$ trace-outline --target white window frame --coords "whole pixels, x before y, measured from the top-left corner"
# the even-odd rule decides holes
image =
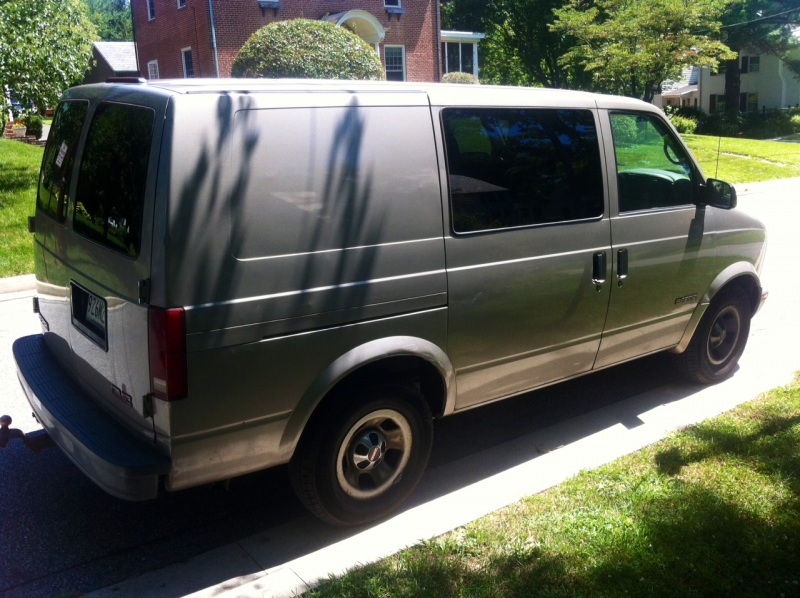
[[[390,48],[401,48],[402,64],[402,81],[407,81],[407,75],[406,58],[405,45],[391,44],[393,45],[384,45],[384,60],[385,72],[388,76],[388,71],[387,67],[386,50]],[[397,72],[396,70],[391,72]]]
[[[384,6],[387,7],[397,8],[401,8],[401,0],[384,0]]]
[[[760,55],[757,56],[750,56],[748,63],[748,73],[760,73]],[[756,69],[753,68],[753,63],[754,59],[756,62]]]
[[[188,0],[177,0],[177,5],[178,9],[186,7],[186,1]]]
[[[147,6],[148,16],[148,20],[151,21],[155,19],[155,0],[146,0]]]
[[[472,74],[478,78],[478,43],[487,36],[482,33],[473,32],[445,31],[440,32],[441,41],[440,50],[442,53],[441,59],[442,69],[442,74],[454,71],[449,71],[448,66],[448,60],[446,48],[446,43],[472,44],[473,62],[473,70]],[[459,60],[461,63],[461,57],[462,49],[459,48]],[[444,51],[442,51],[441,46],[444,46]]]
[[[192,50],[192,47],[181,48],[181,54],[183,70],[183,74],[184,78],[194,78],[196,77],[195,73],[196,69],[194,63],[194,58]],[[191,77],[188,76],[186,66],[186,60],[185,60],[187,51],[191,55],[192,65],[192,73]]]
[[[152,80],[156,80],[160,78],[159,66],[158,65],[158,60],[152,60],[147,63],[148,73],[148,79]]]

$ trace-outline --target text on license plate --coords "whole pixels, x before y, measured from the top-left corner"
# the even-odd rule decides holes
[[[97,326],[101,330],[105,333],[106,321],[106,306],[103,300],[92,295],[87,295],[86,320]]]

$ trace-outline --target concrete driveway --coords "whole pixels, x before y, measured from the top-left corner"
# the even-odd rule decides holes
[[[278,468],[233,480],[229,490],[211,486],[168,495],[146,503],[124,503],[98,490],[55,448],[37,457],[14,443],[0,453],[0,535],[13,550],[0,551],[0,590],[6,597],[92,594],[96,597],[279,596],[300,592],[321,577],[388,555],[417,540],[439,534],[565,479],[584,468],[593,467],[655,441],[671,430],[715,415],[791,379],[792,372],[800,368],[800,290],[794,260],[800,249],[800,178],[739,187],[740,208],[760,218],[769,228],[769,247],[763,277],[771,297],[752,325],[748,347],[733,378],[715,387],[695,387],[674,382],[663,355],[656,355],[437,422],[434,451],[427,473],[406,509],[387,521],[365,529],[343,531],[330,528],[308,516],[292,495],[285,469]],[[12,339],[39,329],[24,292],[0,297],[0,409],[16,417],[14,426],[30,431],[37,428],[15,380],[10,351]]]

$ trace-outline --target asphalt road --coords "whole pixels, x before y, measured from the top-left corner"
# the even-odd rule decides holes
[[[85,478],[56,448],[36,456],[13,440],[0,454],[0,593],[10,597],[66,597],[77,596],[174,563],[308,515],[293,496],[285,467],[233,479],[229,488],[210,486],[166,494],[154,501],[133,504],[110,497]],[[674,382],[665,355],[657,355],[436,422],[434,450],[426,477],[446,475],[448,465],[537,430],[562,422]],[[798,286],[792,277],[779,278],[778,273],[796,271],[791,262],[800,249],[800,238],[795,231],[800,215],[800,181],[789,184],[763,187],[758,194],[741,194],[740,206],[764,220],[770,232],[765,281],[772,293],[766,307],[753,323],[750,345],[760,351],[770,350],[771,342],[797,333]],[[30,432],[38,427],[18,388],[9,347],[15,337],[38,331],[38,323],[31,311],[29,297],[7,297],[0,301],[0,410],[15,417],[14,426]],[[469,484],[470,473],[461,473],[455,484]],[[636,427],[637,421],[621,422]],[[446,484],[438,492],[449,490]]]

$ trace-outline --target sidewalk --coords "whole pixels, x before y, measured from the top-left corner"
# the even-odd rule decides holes
[[[35,290],[35,274],[30,274],[28,275],[16,276],[14,277],[0,278],[0,300],[4,294],[15,293]]]

